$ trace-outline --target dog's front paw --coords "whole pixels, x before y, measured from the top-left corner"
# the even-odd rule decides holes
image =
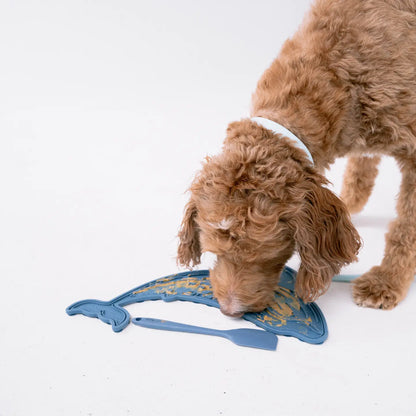
[[[356,304],[360,306],[387,310],[392,309],[403,299],[406,294],[406,288],[395,282],[393,283],[392,277],[378,266],[375,266],[369,271],[353,281],[353,297]]]

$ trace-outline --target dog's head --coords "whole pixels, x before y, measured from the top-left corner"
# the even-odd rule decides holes
[[[247,121],[231,124],[222,153],[206,160],[190,189],[191,197],[186,209],[179,236],[178,263],[188,266],[199,264],[202,252],[213,252],[217,257],[216,264],[210,272],[214,295],[219,301],[223,313],[232,316],[239,316],[248,311],[257,312],[263,310],[271,303],[281,270],[296,248],[300,255],[302,263],[297,277],[296,291],[306,301],[311,301],[326,290],[333,275],[345,264],[354,260],[360,245],[359,236],[351,223],[345,206],[326,186],[327,180],[310,166],[302,151],[291,146],[284,140],[278,140],[269,132]]]

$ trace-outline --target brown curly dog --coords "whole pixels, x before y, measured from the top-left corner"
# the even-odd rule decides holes
[[[360,246],[360,237],[351,222],[349,212],[355,213],[362,209],[371,193],[381,155],[390,155],[398,161],[403,177],[397,207],[398,217],[392,223],[386,238],[385,256],[382,262],[354,281],[353,294],[356,304],[389,310],[405,297],[414,275],[416,262],[416,0],[317,0],[299,31],[284,44],[280,54],[262,76],[253,95],[251,116],[270,120],[284,126],[301,140],[312,155],[313,163],[309,160],[307,153],[289,136],[265,127],[251,118],[229,124],[222,153],[206,160],[190,188],[191,197],[186,209],[179,236],[178,263],[187,266],[198,265],[202,251],[216,253],[217,261],[210,273],[214,292],[224,314],[237,317],[248,311],[260,311],[270,303],[282,268],[296,249],[302,259],[296,282],[296,292],[308,303],[326,291],[334,275],[345,265],[355,260]],[[337,157],[349,155],[340,201],[329,189],[323,173]]]

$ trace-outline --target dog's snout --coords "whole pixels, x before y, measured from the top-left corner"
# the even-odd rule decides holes
[[[229,310],[222,307],[220,307],[221,312],[225,315],[231,317],[236,318],[240,318],[242,317],[244,313],[242,312],[234,312]]]
[[[238,318],[242,317],[244,313],[241,305],[239,301],[234,297],[230,296],[229,298],[222,301],[220,301],[220,309],[223,314],[231,317]]]

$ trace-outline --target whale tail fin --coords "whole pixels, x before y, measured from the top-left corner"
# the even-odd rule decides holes
[[[67,314],[71,316],[78,314],[82,314],[85,316],[99,319],[103,322],[111,325],[114,332],[120,332],[130,323],[130,315],[125,308],[117,306],[113,303],[90,299],[85,300],[79,301],[69,306],[66,310]]]

